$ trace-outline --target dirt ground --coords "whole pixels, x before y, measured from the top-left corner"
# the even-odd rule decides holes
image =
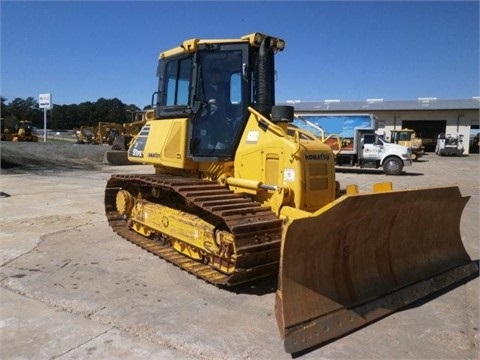
[[[107,225],[103,205],[103,193],[106,182],[112,173],[153,173],[152,166],[109,166],[102,164],[106,146],[38,143],[2,143],[0,147],[2,166],[0,180],[0,244],[0,359],[292,359],[283,349],[273,311],[276,283],[275,279],[266,279],[232,291],[216,288],[120,238]],[[477,277],[448,291],[425,299],[338,340],[301,355],[300,359],[476,359],[480,358],[479,309],[479,281]],[[480,156],[476,154],[465,157],[440,157],[430,153],[399,176],[387,176],[379,170],[338,169],[336,176],[342,185],[355,183],[365,192],[375,182],[392,181],[395,189],[458,185],[463,196],[471,196],[461,218],[461,237],[466,250],[473,260],[479,260]]]
[[[103,166],[104,154],[107,149],[111,146],[103,145],[81,144],[70,143],[16,142],[8,142],[2,141],[0,145],[1,161],[1,168],[3,171],[10,170],[10,172],[15,171],[35,170],[39,171],[44,170],[54,171],[65,170],[98,170]]]

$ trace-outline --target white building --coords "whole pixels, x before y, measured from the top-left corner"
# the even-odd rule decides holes
[[[326,100],[315,102],[287,101],[286,105],[293,105],[296,112],[306,112],[332,114],[337,113],[373,113],[380,121],[380,126],[377,132],[384,135],[388,138],[390,130],[397,130],[403,128],[409,128],[415,130],[418,136],[425,140],[426,152],[434,152],[436,140],[439,134],[463,135],[465,149],[465,153],[469,153],[473,136],[479,132],[479,119],[480,97],[474,97],[470,99],[439,99],[431,97],[414,100],[395,100],[369,99],[361,101]]]

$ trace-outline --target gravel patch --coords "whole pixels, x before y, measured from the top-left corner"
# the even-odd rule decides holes
[[[2,141],[0,145],[1,161],[1,167],[2,173],[9,172],[7,173],[29,170],[48,170],[52,171],[71,170],[99,170],[103,165],[104,155],[107,150],[110,150],[110,146],[85,144],[59,143],[25,142],[10,142]]]

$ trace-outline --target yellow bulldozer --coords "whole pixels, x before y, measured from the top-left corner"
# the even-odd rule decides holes
[[[14,132],[10,132],[10,129],[6,128],[2,125],[2,129],[1,140],[5,141],[22,142],[38,142],[38,137],[35,133],[33,123],[28,120],[20,120],[15,126]]]
[[[147,121],[128,149],[128,160],[153,165],[151,174],[115,174],[108,180],[105,191],[105,209],[109,224],[117,234],[212,284],[222,287],[233,286],[269,276],[279,276],[274,310],[286,352],[295,353],[327,343],[432,293],[475,275],[479,269],[464,250],[459,231],[461,214],[468,199],[455,187],[394,191],[390,183],[376,184],[372,192],[361,193],[354,184],[341,188],[335,178],[334,156],[330,147],[314,136],[292,124],[294,113],[293,107],[275,105],[275,55],[285,49],[285,41],[276,37],[255,33],[236,39],[189,39],[173,49],[160,53],[158,70],[159,86],[152,99],[154,118]]]

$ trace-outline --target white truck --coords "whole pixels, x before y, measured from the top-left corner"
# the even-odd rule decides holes
[[[296,114],[293,125],[311,132],[316,136],[322,139],[326,144],[330,145],[335,155],[336,165],[375,169],[382,167],[386,175],[399,175],[405,166],[412,166],[412,153],[411,149],[401,145],[390,143],[377,134],[378,124],[378,120],[371,114],[325,114],[303,113],[301,114]]]

